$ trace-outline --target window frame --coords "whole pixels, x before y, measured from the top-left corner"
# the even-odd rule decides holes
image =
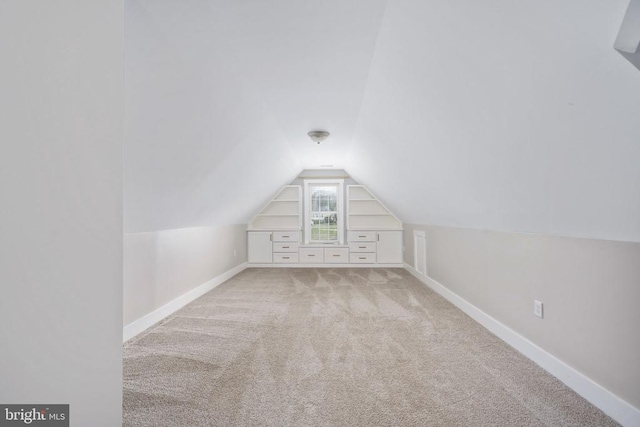
[[[344,179],[304,179],[304,216],[305,244],[322,245],[344,245],[344,231],[345,227],[344,218]],[[310,187],[321,186],[323,185],[332,186],[337,184],[337,221],[338,241],[311,241],[311,208],[312,208]]]

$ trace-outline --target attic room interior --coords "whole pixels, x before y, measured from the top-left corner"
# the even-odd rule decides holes
[[[0,5],[0,106],[1,174],[0,425],[48,425],[43,413],[71,426],[415,426],[640,426],[640,52],[640,0],[483,2],[432,0],[221,1],[217,0],[35,1],[1,0]]]

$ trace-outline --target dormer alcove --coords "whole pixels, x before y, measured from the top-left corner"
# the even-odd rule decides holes
[[[320,266],[346,267],[360,266],[401,267],[403,262],[402,223],[367,187],[358,183],[343,170],[305,170],[290,184],[282,187],[264,207],[253,217],[248,227],[248,263],[254,266],[276,265],[285,267]]]

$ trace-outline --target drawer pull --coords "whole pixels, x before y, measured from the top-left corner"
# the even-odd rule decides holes
[[[365,257],[360,257],[358,258],[364,260],[367,258]]]
[[[315,254],[309,254],[306,256],[311,257],[315,257]]]
[[[359,249],[366,249],[366,246],[359,246]]]
[[[338,254],[334,254],[333,257],[340,257],[340,255]]]
[[[364,235],[360,235],[357,237],[361,238],[365,238],[368,236]]]
[[[285,235],[283,235],[282,238],[288,238],[291,236]]]
[[[282,246],[282,248],[287,249],[290,247],[288,246]]]
[[[283,259],[288,259],[291,257],[283,257]]]

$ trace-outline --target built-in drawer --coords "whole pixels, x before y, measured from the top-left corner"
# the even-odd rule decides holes
[[[348,242],[376,242],[376,231],[348,231]]]
[[[363,263],[375,263],[376,261],[376,254],[374,253],[351,253],[350,256],[350,263],[354,264]]]
[[[273,241],[276,242],[298,242],[299,240],[299,232],[297,231],[284,232],[278,231],[274,231],[273,234]]]
[[[323,263],[324,261],[323,252],[323,248],[299,248],[299,259],[301,263]]]
[[[273,243],[273,252],[298,252],[298,243]]]
[[[354,252],[376,252],[376,243],[374,242],[362,242],[360,243],[350,243],[349,246],[349,251],[353,253]],[[275,243],[274,246],[275,248]]]
[[[324,263],[349,263],[349,248],[324,248]]]
[[[299,261],[298,253],[274,253],[273,256],[273,263],[298,263]]]

